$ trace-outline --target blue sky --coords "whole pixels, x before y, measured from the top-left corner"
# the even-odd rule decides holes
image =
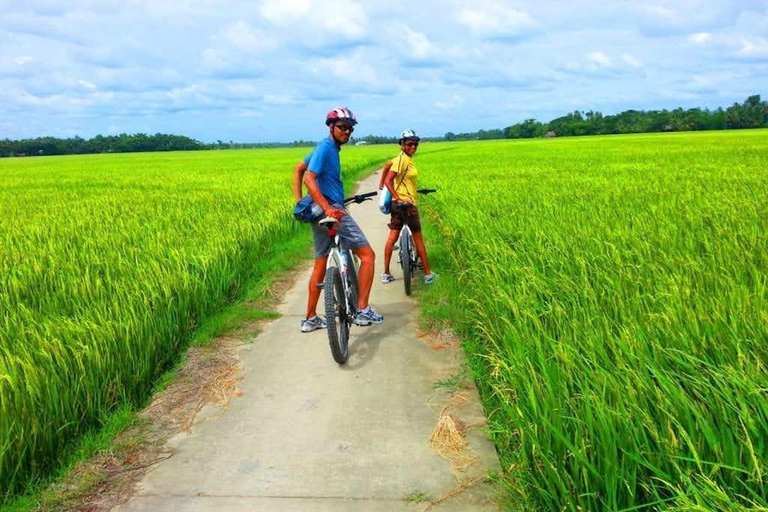
[[[609,114],[628,109],[728,106],[754,93],[768,95],[768,0],[732,2],[718,0],[518,2],[497,1],[301,0],[0,0],[0,138],[63,137],[140,132],[185,134],[202,141],[289,141],[324,137],[324,113],[338,104],[354,109],[360,122],[356,135],[396,135],[407,126],[425,135],[505,127],[530,117],[545,121],[575,110],[596,110]]]

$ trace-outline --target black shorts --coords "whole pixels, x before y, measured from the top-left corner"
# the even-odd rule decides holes
[[[389,228],[396,231],[400,231],[404,225],[408,225],[412,233],[419,233],[421,230],[420,216],[417,207],[412,205],[406,208],[397,208],[396,203],[392,203],[390,222],[388,225]]]

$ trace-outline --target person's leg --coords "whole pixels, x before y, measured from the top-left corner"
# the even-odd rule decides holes
[[[308,285],[308,295],[306,313],[306,317],[302,318],[301,323],[301,332],[311,332],[319,328],[325,328],[325,320],[317,316],[316,310],[321,291],[318,285],[324,281],[327,261],[331,246],[331,241],[327,229],[320,227],[317,223],[312,224],[315,259],[313,270]]]
[[[425,245],[421,229],[420,215],[417,207],[414,206],[408,210],[406,218],[407,223],[412,232],[412,235],[417,253],[422,263],[425,276],[429,276],[431,273]]]
[[[315,259],[313,271],[310,278],[308,289],[308,298],[306,316],[307,320],[317,315],[316,310],[321,291],[319,284],[323,283],[325,276],[328,255],[324,257]]]
[[[360,266],[358,274],[359,295],[358,300],[358,309],[361,310],[367,308],[374,275],[375,265],[375,253],[369,244],[363,247],[352,249],[354,253],[360,260]]]
[[[400,234],[400,230],[391,229],[388,236],[387,240],[385,244],[384,253],[384,274],[391,274],[390,269],[390,264],[394,246]]]
[[[421,232],[416,233],[412,233],[413,238],[417,253],[422,262],[425,276],[426,275],[431,273],[428,261],[427,254],[423,237]]]

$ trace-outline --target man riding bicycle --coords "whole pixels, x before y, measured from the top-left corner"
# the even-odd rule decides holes
[[[349,248],[360,260],[360,267],[358,275],[359,295],[356,314],[353,321],[357,325],[364,326],[383,322],[383,316],[372,309],[368,303],[373,280],[375,265],[375,254],[359,226],[344,208],[344,197],[339,154],[342,145],[348,142],[357,122],[351,110],[337,106],[326,115],[326,124],[329,128],[329,136],[318,143],[312,153],[296,166],[293,179],[294,196],[301,199],[301,184],[302,180],[314,202],[323,209],[326,216],[335,218],[338,222],[336,229],[344,246]],[[313,221],[312,226],[314,240],[315,262],[309,284],[306,316],[301,321],[301,332],[309,332],[326,327],[326,321],[317,315],[316,309],[320,294],[320,285],[324,280],[328,256],[332,245],[332,241],[326,230]]]

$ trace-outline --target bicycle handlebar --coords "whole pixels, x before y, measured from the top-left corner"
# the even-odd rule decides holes
[[[377,195],[377,192],[368,192],[370,193],[359,194],[344,199],[344,203],[345,205],[349,203],[353,202],[358,204],[364,202],[362,201],[370,200],[369,198]]]
[[[437,189],[418,189],[417,192],[421,194],[427,194],[437,192]]]

